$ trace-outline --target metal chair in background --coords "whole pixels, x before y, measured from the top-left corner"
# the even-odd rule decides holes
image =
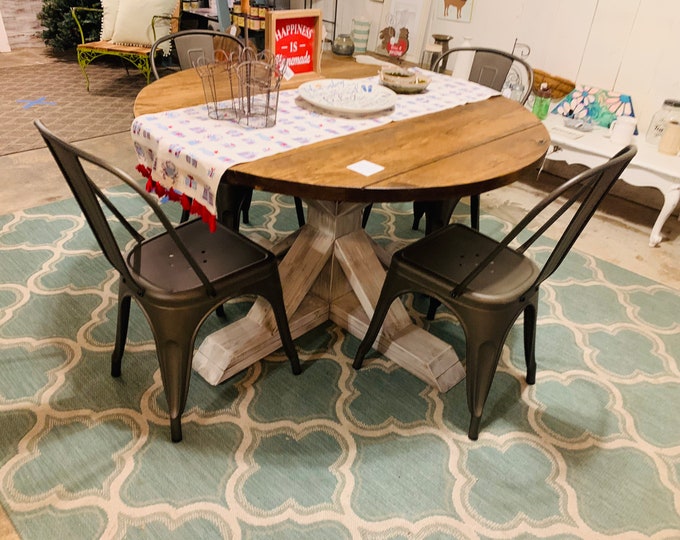
[[[508,87],[508,96],[522,104],[526,103],[531,92],[534,76],[532,67],[523,58],[501,50],[482,47],[459,47],[450,49],[438,57],[434,65],[434,71],[438,71],[447,62],[455,68],[459,62],[470,62],[468,80],[475,82],[498,91],[502,91],[506,82],[511,83]],[[449,201],[442,201],[435,204],[427,202],[414,202],[414,210],[413,229],[418,230],[420,220],[425,214],[426,222],[426,232],[431,232],[449,223],[458,199]],[[471,196],[470,209],[472,228],[479,230],[480,208],[480,198],[478,194]]]
[[[220,224],[214,233],[200,220],[193,220],[174,227],[154,199],[125,172],[65,142],[52,133],[37,120],[36,125],[58,165],[108,261],[119,272],[117,329],[111,363],[111,376],[120,377],[123,352],[126,342],[131,303],[134,298],[146,317],[154,336],[163,386],[169,412],[172,442],[182,440],[181,419],[188,394],[195,338],[203,321],[229,298],[246,294],[262,295],[272,305],[280,337],[294,374],[301,373],[300,364],[288,325],[276,259],[273,254],[243,236]],[[137,193],[152,210],[164,230],[153,236],[144,237],[102,191],[84,170],[84,163],[115,176]],[[119,246],[130,243],[130,237],[133,241],[131,248],[124,253]],[[129,236],[126,240],[119,237],[125,230]],[[109,221],[115,222],[115,234]]]
[[[500,241],[496,240],[462,224],[449,225],[398,251],[394,255],[367,331],[357,350],[353,366],[358,370],[375,340],[393,301],[401,295],[410,292],[424,293],[446,305],[455,315],[463,328],[466,339],[466,380],[467,402],[471,417],[468,433],[470,439],[477,439],[484,405],[490,390],[506,337],[520,314],[524,313],[524,348],[528,384],[534,384],[536,368],[534,349],[540,286],[559,266],[603,199],[637,152],[635,146],[628,146],[603,165],[587,170],[561,185],[540,202]],[[562,216],[568,222],[559,239],[550,247],[541,246],[540,264],[524,253],[554,225],[561,226]],[[524,241],[517,249],[509,246],[521,234]]]
[[[159,68],[171,72],[193,68],[195,63],[199,58],[213,59],[216,50],[223,50],[228,54],[233,52],[238,55],[244,48],[244,43],[240,38],[224,32],[204,29],[181,30],[162,37],[155,41],[151,48],[151,70],[156,80],[160,78]]]

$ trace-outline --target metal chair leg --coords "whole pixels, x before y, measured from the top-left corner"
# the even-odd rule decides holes
[[[302,227],[305,223],[304,209],[303,207],[302,200],[298,197],[294,197],[294,201],[296,212],[299,227]]]
[[[122,369],[122,357],[124,353],[127,335],[131,302],[131,298],[123,290],[119,290],[119,295],[116,334],[114,348],[111,358],[111,373],[112,377],[120,377]],[[118,287],[122,287],[121,283]]]
[[[480,227],[480,194],[471,195],[470,206],[471,226],[473,229],[478,231]]]

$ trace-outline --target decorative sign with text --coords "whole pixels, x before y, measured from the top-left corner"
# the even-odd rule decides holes
[[[297,10],[268,11],[266,27],[266,48],[279,57],[285,58],[288,66],[294,74],[315,73],[319,71],[320,57],[322,49],[322,15],[320,10],[303,9]]]

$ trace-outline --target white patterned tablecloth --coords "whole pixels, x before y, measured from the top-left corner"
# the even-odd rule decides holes
[[[222,176],[227,169],[237,164],[255,160],[321,141],[369,129],[392,122],[403,120],[487,99],[500,93],[480,85],[441,74],[426,72],[433,79],[426,91],[419,94],[399,95],[395,107],[366,117],[331,113],[315,107],[299,97],[298,90],[280,91],[276,126],[263,129],[246,128],[231,120],[214,120],[208,117],[205,105],[140,116],[133,121],[131,132],[139,163],[138,169],[148,180],[147,189],[180,201],[188,209],[189,199],[194,200],[191,212],[199,214],[214,226],[216,193]],[[377,76],[359,80],[366,84],[379,84]]]

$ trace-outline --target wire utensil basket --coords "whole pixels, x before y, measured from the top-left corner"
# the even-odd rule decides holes
[[[243,126],[253,128],[267,128],[275,125],[277,112],[280,83],[286,66],[285,59],[277,59],[269,50],[258,53],[251,48],[245,48],[240,55],[227,55],[223,50],[217,50],[211,62],[204,57],[195,62],[195,67],[201,78],[209,117],[218,120],[232,120]]]
[[[228,55],[224,50],[219,49],[214,51],[214,58],[208,59],[204,56],[199,57],[193,64],[201,79],[209,117],[216,120],[236,120],[237,112],[233,99],[236,94],[238,83],[235,79],[234,67],[238,62],[233,53]]]

